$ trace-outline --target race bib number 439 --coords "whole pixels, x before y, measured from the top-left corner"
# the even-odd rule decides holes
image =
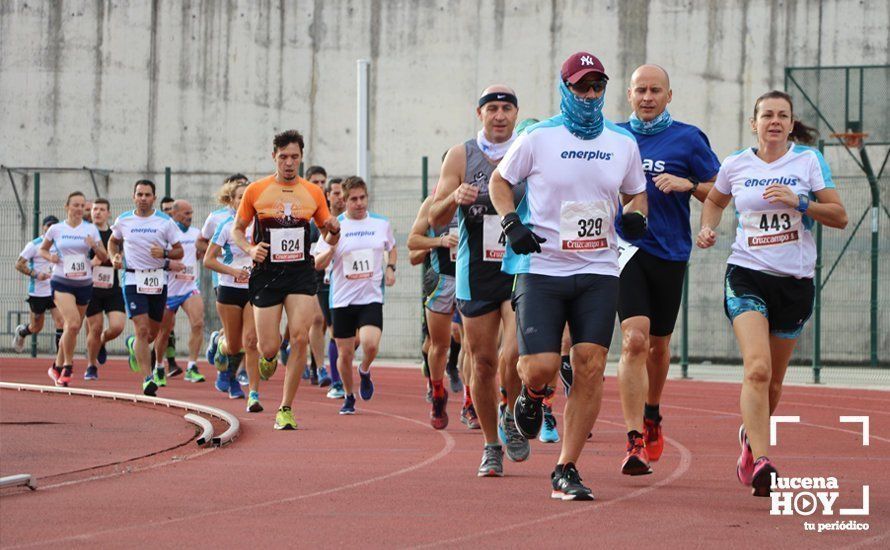
[[[560,241],[561,249],[567,251],[584,252],[597,251],[610,248],[610,236],[612,232],[612,211],[607,201],[595,201],[591,202],[575,201],[566,201],[561,204],[560,221]]]
[[[759,248],[783,245],[796,242],[800,239],[800,233],[802,217],[800,212],[793,210],[750,212],[742,215],[742,226],[744,230],[746,245],[750,248]]]
[[[297,228],[276,228],[270,230],[270,258],[272,263],[302,261],[305,259],[304,244],[305,232],[303,227]]]
[[[85,277],[87,273],[86,269],[87,262],[85,254],[68,254],[63,259],[64,273],[66,277],[73,278]]]

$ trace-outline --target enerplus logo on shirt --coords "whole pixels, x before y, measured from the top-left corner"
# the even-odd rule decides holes
[[[598,150],[592,151],[564,151],[559,155],[563,159],[581,159],[589,161],[594,160],[601,160],[610,161],[613,156],[613,152],[605,152]]]
[[[780,176],[782,177],[766,178],[746,178],[743,185],[747,187],[767,186],[777,184],[789,186],[796,186],[798,183],[798,178],[793,176]]]

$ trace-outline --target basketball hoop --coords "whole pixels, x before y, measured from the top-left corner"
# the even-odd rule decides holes
[[[846,147],[851,148],[860,148],[864,139],[869,135],[868,133],[856,132],[845,132],[841,133],[834,133],[830,134],[831,137],[843,140]]]

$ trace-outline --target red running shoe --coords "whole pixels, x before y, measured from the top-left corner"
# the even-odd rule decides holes
[[[72,366],[65,366],[62,370],[61,374],[58,379],[57,384],[58,384],[64,387],[67,387],[71,381],[73,368]]]
[[[632,439],[629,439],[627,445],[627,454],[622,464],[621,472],[625,475],[637,476],[650,474],[654,472],[649,465],[649,457],[645,445],[645,439],[641,436],[637,436]]]
[[[432,409],[430,413],[430,422],[433,428],[437,430],[441,430],[447,427],[449,420],[446,408],[448,397],[447,392],[443,392],[443,396],[439,397],[434,396],[432,400]]]
[[[61,386],[60,378],[62,374],[62,369],[53,364],[47,371],[48,376],[51,378],[56,386]]]
[[[471,402],[469,405],[463,408],[462,413],[461,422],[465,424],[467,428],[473,430],[482,428],[480,423],[473,404]]]
[[[768,497],[770,493],[772,481],[772,475],[778,472],[766,456],[758,458],[754,463],[753,468],[753,476],[751,484],[753,488],[752,495],[760,497]]]
[[[645,445],[650,461],[655,462],[659,460],[662,454],[664,446],[664,439],[662,431],[660,419],[656,421],[648,419],[644,419],[644,433]]]
[[[737,476],[740,482],[746,486],[751,486],[754,473],[754,460],[753,453],[750,447],[743,424],[739,429],[738,436],[741,449],[737,464]]]

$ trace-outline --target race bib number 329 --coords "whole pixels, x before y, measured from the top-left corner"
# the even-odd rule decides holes
[[[594,201],[590,202],[578,201],[566,201],[561,204],[560,219],[560,248],[566,251],[585,252],[598,251],[610,248],[610,237],[612,233],[612,211],[607,201]]]

